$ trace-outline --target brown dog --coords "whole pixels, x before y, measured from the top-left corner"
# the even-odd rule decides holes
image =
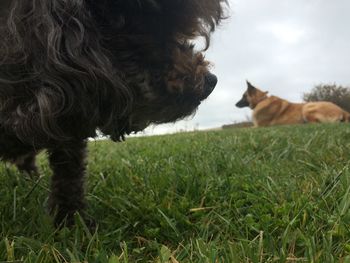
[[[264,92],[257,88],[247,81],[247,89],[240,101],[236,103],[236,106],[240,108],[248,106],[253,110],[253,118],[254,126],[267,126],[276,125],[320,122],[350,122],[350,114],[333,103],[324,101],[317,102],[297,103],[293,103],[275,96],[267,96],[268,92]]]

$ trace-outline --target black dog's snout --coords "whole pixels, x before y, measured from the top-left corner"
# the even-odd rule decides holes
[[[218,81],[218,79],[215,75],[211,73],[207,73],[205,76],[205,80],[204,89],[203,99],[207,98],[212,92],[214,89]]]

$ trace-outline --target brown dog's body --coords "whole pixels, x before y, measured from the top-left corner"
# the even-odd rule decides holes
[[[293,103],[275,96],[268,96],[267,92],[263,92],[247,82],[248,87],[241,100],[235,105],[238,107],[242,107],[249,106],[253,111],[253,118],[254,126],[267,126],[276,125],[321,122],[350,122],[350,114],[331,102],[321,101],[322,102]]]

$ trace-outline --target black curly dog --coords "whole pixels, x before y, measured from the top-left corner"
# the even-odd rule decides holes
[[[194,113],[201,101],[208,97],[217,83],[217,78],[209,72],[209,64],[200,52],[195,51],[191,40],[200,36],[205,37],[207,49],[211,34],[224,15],[225,0],[0,0],[0,159],[14,163],[21,170],[28,173],[36,173],[35,155],[44,148],[48,151],[50,165],[53,171],[51,191],[49,202],[50,211],[55,217],[55,224],[72,223],[74,213],[84,209],[84,184],[86,144],[87,138],[96,136],[97,129],[117,142],[123,140],[126,134],[143,130],[150,124],[172,122]]]

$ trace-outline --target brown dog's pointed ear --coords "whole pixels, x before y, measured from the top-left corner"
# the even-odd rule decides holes
[[[247,88],[248,94],[254,94],[256,90],[256,89],[247,79],[246,83],[247,81],[247,85],[248,89]]]

